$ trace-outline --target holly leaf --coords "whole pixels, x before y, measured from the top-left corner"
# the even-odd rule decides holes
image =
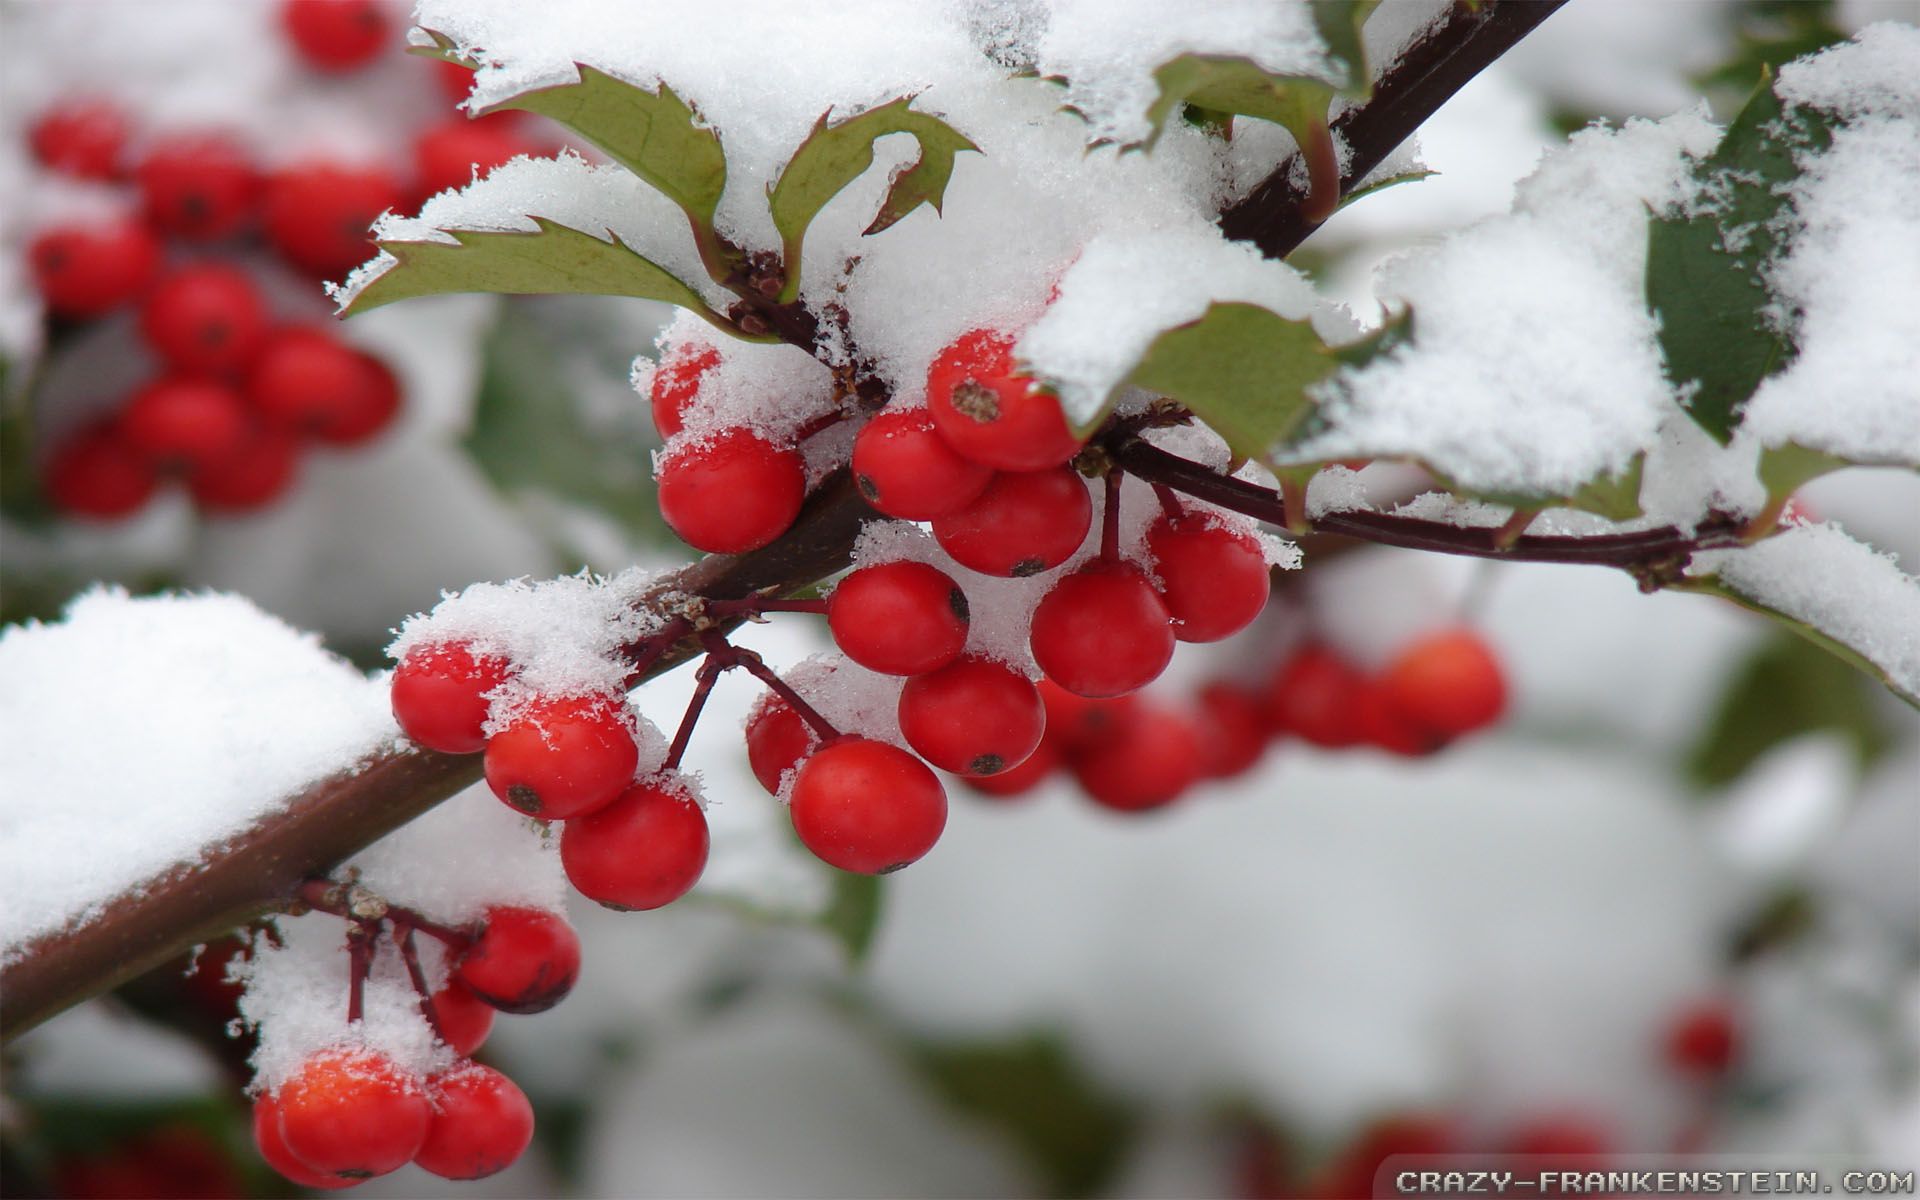
[[[379,246],[398,261],[351,296],[342,306],[342,314],[356,314],[411,297],[452,293],[543,294],[565,293],[632,296],[661,301],[689,309],[733,336],[746,337],[729,322],[711,310],[693,287],[637,252],[610,232],[603,238],[533,215],[534,231],[445,230],[455,241],[382,241]],[[774,340],[771,334],[746,340]]]
[[[1826,119],[1810,109],[1783,106],[1767,81],[1753,94],[1712,155],[1695,166],[1695,178],[1701,189],[1703,212],[1651,218],[1645,280],[1648,303],[1661,321],[1660,340],[1670,378],[1685,391],[1687,413],[1722,445],[1730,441],[1740,419],[1740,410],[1762,380],[1784,364],[1795,351],[1768,318],[1770,297],[1762,272],[1780,243],[1773,222],[1790,203],[1784,186],[1797,176],[1796,155],[1825,148],[1832,138]]]
[[[473,421],[462,445],[493,486],[510,497],[548,497],[610,518],[637,541],[663,543],[668,539],[655,497],[648,456],[650,440],[638,427],[625,431],[590,420],[568,368],[587,357],[591,349],[576,337],[581,323],[557,313],[551,320],[526,302],[509,302],[485,340]],[[554,541],[566,541],[563,528]]]
[[[864,961],[878,928],[883,909],[884,893],[881,877],[835,871],[829,903],[814,921],[816,925],[841,945],[850,964],[857,965]]]
[[[871,235],[884,230],[924,204],[939,212],[958,152],[979,150],[971,141],[937,117],[911,109],[913,96],[906,96],[831,124],[824,113],[770,188],[769,204],[774,224],[782,239],[786,279],[780,299],[788,302],[798,295],[802,244],[811,221],[834,196],[873,165],[873,142],[890,134],[907,133],[918,142],[919,157],[895,171],[879,210],[862,234]]]
[[[1733,782],[1770,748],[1805,734],[1828,731],[1840,734],[1853,745],[1863,767],[1888,746],[1890,739],[1872,695],[1872,685],[1845,664],[1806,640],[1783,632],[1774,635],[1748,657],[1728,683],[1705,730],[1688,755],[1686,771],[1699,786],[1717,788]]]
[[[1346,95],[1363,98],[1371,94],[1371,72],[1360,31],[1367,18],[1378,5],[1379,0],[1310,0],[1310,11],[1317,30],[1334,58],[1339,59],[1346,71],[1346,81],[1340,90]]]
[[[1167,121],[1188,106],[1212,112],[1246,116],[1275,122],[1289,129],[1302,148],[1327,137],[1327,112],[1335,93],[1335,87],[1322,79],[1270,73],[1246,57],[1187,53],[1175,58],[1154,70],[1158,95],[1146,112],[1152,132],[1136,147],[1149,150],[1163,131]]]
[[[1241,302],[1217,302],[1198,319],[1158,334],[1125,382],[1178,400],[1226,440],[1236,456],[1263,458],[1274,445],[1290,437],[1313,407],[1305,390],[1338,367],[1339,361],[1306,321],[1287,319],[1259,306]],[[1105,416],[1105,405],[1100,413],[1079,432],[1085,432]]]

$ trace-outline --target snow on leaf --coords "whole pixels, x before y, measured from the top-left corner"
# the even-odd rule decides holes
[[[1830,524],[1793,527],[1747,547],[1697,554],[1686,588],[1721,596],[1784,622],[1789,628],[1875,676],[1908,703],[1920,709],[1920,581],[1905,573],[1894,560]]]
[[[786,268],[786,283],[781,300],[792,300],[799,292],[802,241],[814,217],[834,196],[873,165],[873,142],[892,133],[907,133],[919,143],[919,157],[894,173],[878,212],[863,232],[867,235],[881,232],[924,204],[939,212],[958,152],[979,150],[972,142],[937,117],[911,110],[911,95],[830,124],[824,113],[809,136],[793,155],[770,190],[772,220],[781,237]]]
[[[651,92],[585,64],[576,64],[578,82],[523,92],[486,108],[485,112],[516,109],[543,115],[577,132],[645,182],[663,193],[685,212],[715,278],[725,274],[722,252],[713,223],[727,180],[726,157],[717,133],[701,124],[695,111],[664,83]]]
[[[712,311],[694,288],[635,250],[610,231],[605,239],[534,215],[535,232],[447,229],[451,242],[383,240],[377,244],[394,260],[385,270],[346,299],[342,312],[351,315],[407,298],[450,293],[550,294],[566,293],[632,296],[662,301],[692,310],[729,334],[745,336],[729,322]]]
[[[1782,185],[1797,176],[1795,153],[1809,147],[1824,146],[1831,135],[1825,123],[1805,109],[1784,107],[1768,82],[1762,84],[1727,131],[1717,150],[1695,168],[1701,196],[1693,211],[1651,218],[1646,269],[1647,302],[1661,320],[1660,342],[1672,380],[1690,393],[1686,409],[1699,425],[1725,445],[1740,420],[1740,409],[1760,383],[1793,353],[1789,340],[1766,315],[1772,301],[1762,273],[1781,242],[1778,221],[1791,202]]]

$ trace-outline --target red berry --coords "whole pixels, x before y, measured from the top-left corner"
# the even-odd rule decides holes
[[[1046,709],[1046,740],[1057,743],[1064,756],[1070,756],[1076,753],[1092,739],[1111,718],[1110,710],[1126,702],[1091,699],[1068,691],[1050,679],[1043,678],[1036,684]]]
[[[1681,1072],[1701,1078],[1711,1078],[1724,1075],[1739,1057],[1741,1039],[1739,1025],[1730,1006],[1720,999],[1695,1002],[1679,1012],[1668,1028],[1664,1049],[1667,1062]]]
[[[969,632],[970,616],[966,595],[950,577],[935,568],[922,563],[902,561],[863,567],[850,573],[835,588],[827,603],[828,623],[837,646],[855,662],[878,673],[916,676],[945,666],[960,657]]]
[[[456,1054],[463,1057],[470,1056],[484,1043],[490,1032],[498,1010],[480,998],[456,979],[451,979],[431,996],[431,1002],[440,1031],[446,1045]]]
[[[631,783],[639,755],[620,697],[571,697],[537,701],[486,741],[484,756],[485,778],[496,795],[516,810],[544,820],[564,820],[577,817],[611,802]]]
[[[1038,748],[1045,726],[1045,708],[1032,681],[999,663],[979,657],[963,657],[936,671],[907,680],[896,707],[900,728],[910,747],[935,767],[966,776],[991,776],[1024,762]]]
[[[756,778],[770,794],[777,795],[783,776],[807,755],[818,740],[817,735],[800,715],[777,696],[767,692],[750,713],[745,735],[750,766]]]
[[[953,513],[975,500],[995,476],[992,468],[957,454],[937,432],[927,411],[888,409],[875,417],[857,434],[852,451],[852,468],[858,488],[869,504],[888,516],[922,522]]]
[[[173,138],[156,145],[134,171],[148,220],[156,229],[173,236],[196,241],[211,240],[235,234],[250,223],[258,206],[260,181],[250,160],[240,145],[219,134],[200,134]]]
[[[396,720],[412,740],[433,750],[464,755],[482,750],[486,742],[484,727],[490,708],[489,694],[507,681],[513,671],[508,660],[496,655],[475,655],[464,642],[450,642],[419,646],[409,650],[395,671],[390,685],[391,704]]]
[[[1039,745],[1024,761],[997,774],[984,776],[966,776],[963,780],[972,790],[999,800],[1011,800],[1027,794],[1063,765],[1065,760],[1057,744],[1049,737],[1043,735]]]
[[[1016,372],[1012,358],[1013,337],[981,329],[964,335],[935,356],[928,373],[928,408],[939,434],[961,455],[1004,471],[1035,471],[1063,463],[1077,452],[1082,441],[1070,432],[1055,397],[1037,390],[1032,379]]]
[[[41,164],[51,170],[74,177],[98,180],[109,180],[115,175],[130,128],[125,114],[117,105],[99,98],[74,98],[47,109],[34,121],[28,135],[33,154]]]
[[[1361,742],[1403,757],[1422,757],[1435,753],[1446,745],[1448,737],[1410,719],[1393,704],[1379,681],[1363,679],[1353,699],[1353,719]]]
[[[682,539],[699,550],[717,553],[740,553],[770,544],[790,527],[805,497],[805,471],[799,452],[791,447],[779,447],[743,427],[727,430],[706,442],[669,451],[658,468],[658,503],[664,520]]]
[[[1270,570],[1258,541],[1250,535],[1206,522],[1205,518],[1191,515],[1174,518],[1163,515],[1152,523],[1147,534],[1148,551],[1153,555],[1162,597],[1175,623],[1175,637],[1185,642],[1208,642],[1223,639],[1251,624],[1267,604],[1270,592]]]
[[[1035,608],[1030,631],[1030,646],[1035,659],[1047,676],[1066,690],[1087,697],[1116,697],[1135,691],[1160,675],[1172,658],[1175,642],[1168,610],[1142,571],[1130,564],[1100,560],[1060,580]]]
[[[384,1055],[364,1048],[335,1048],[315,1053],[276,1093],[279,1129],[286,1149],[297,1160],[315,1172],[340,1180],[359,1180],[387,1174],[412,1161],[426,1139],[432,1118],[432,1107],[418,1082]]]
[[[698,881],[710,850],[708,827],[702,810],[682,785],[657,777],[632,786],[611,803],[565,824],[560,841],[561,860],[569,880],[579,892],[607,907],[625,911],[657,909],[681,897]]]
[[[414,144],[414,162],[419,192],[428,197],[450,189],[463,188],[474,180],[476,167],[481,177],[518,155],[531,152],[532,147],[508,125],[486,119],[472,120],[457,117],[425,130]]]
[[[1265,751],[1268,737],[1265,715],[1258,695],[1246,688],[1228,682],[1215,682],[1204,687],[1198,695],[1203,751],[1203,774],[1210,778],[1230,778],[1243,774],[1257,763]]]
[[[176,378],[158,380],[133,395],[121,417],[121,428],[128,443],[164,469],[194,469],[223,462],[235,454],[248,442],[251,430],[249,416],[239,395],[230,388],[212,381]]]
[[[1200,732],[1193,721],[1181,713],[1143,702],[1123,708],[1104,734],[1077,756],[1072,767],[1081,786],[1098,805],[1120,811],[1137,812],[1160,807],[1176,799],[1202,778],[1203,752]]]
[[[124,517],[142,508],[157,488],[157,477],[150,462],[126,442],[116,423],[95,424],[68,437],[53,452],[45,469],[45,490],[51,502],[60,509],[75,516],[103,519]]]
[[[180,268],[162,278],[141,308],[141,328],[146,340],[173,370],[189,374],[219,374],[238,370],[245,365],[259,345],[265,331],[265,303],[257,288],[244,272],[221,263],[203,262]]]
[[[1451,1126],[1441,1119],[1420,1114],[1406,1114],[1381,1119],[1363,1131],[1301,1191],[1303,1195],[1333,1197],[1370,1197],[1388,1194],[1389,1182],[1376,1191],[1375,1178],[1388,1159],[1400,1154],[1414,1158],[1413,1166],[1432,1168],[1453,1165],[1449,1162],[1430,1161],[1440,1156],[1457,1154],[1462,1149]]]
[[[291,44],[309,66],[322,71],[349,71],[363,66],[376,57],[392,31],[386,15],[374,0],[283,0],[280,19]]]
[[[792,787],[790,813],[797,834],[810,851],[836,869],[865,874],[882,874],[897,870],[921,858],[936,842],[947,820],[944,789],[928,767],[911,754],[887,744],[858,737],[845,737],[822,746],[802,764]]]
[[[1323,645],[1308,644],[1294,652],[1273,679],[1267,698],[1268,725],[1277,733],[1293,734],[1316,746],[1335,748],[1355,745],[1366,736],[1360,721],[1359,704],[1365,681],[1350,663]]]
[[[530,1144],[534,1130],[534,1112],[524,1093],[505,1074],[486,1066],[466,1061],[429,1081],[436,1108],[428,1135],[415,1160],[422,1169],[447,1179],[474,1180],[493,1175],[515,1162]]]
[[[247,513],[263,508],[284,494],[295,480],[298,462],[298,447],[290,436],[273,428],[255,425],[237,450],[227,457],[193,468],[186,480],[190,494],[202,509],[218,513]]]
[[[1612,1153],[1611,1143],[1604,1127],[1589,1118],[1574,1114],[1533,1117],[1512,1133],[1503,1150],[1506,1155],[1546,1158],[1554,1161],[1538,1165],[1540,1170],[1579,1170],[1603,1166]],[[1535,1164],[1528,1163],[1529,1171],[1535,1170]]]
[[[1048,470],[999,473],[982,493],[964,507],[934,519],[931,526],[940,545],[960,564],[985,574],[1006,577],[1027,577],[1062,564],[1080,548],[1091,525],[1092,508],[1086,485],[1070,467],[1056,467]]]
[[[653,376],[650,391],[651,417],[662,440],[673,437],[681,432],[704,379],[722,361],[718,349],[711,345],[698,342],[683,342],[665,352]]]
[[[1472,630],[1454,629],[1424,637],[1401,650],[1383,674],[1380,685],[1389,704],[1406,719],[1441,735],[1454,736],[1484,728],[1499,719],[1506,706],[1506,683],[1500,663],[1486,643]]]
[[[461,63],[438,59],[430,60],[435,72],[436,82],[448,100],[457,105],[465,101],[470,93],[474,79],[474,69]]]
[[[358,168],[327,163],[312,163],[281,170],[267,181],[264,222],[266,234],[279,253],[296,267],[323,277],[341,277],[376,252],[369,229],[382,212],[399,207],[405,198],[401,184],[385,170],[375,167]]]
[[[271,333],[249,373],[246,386],[247,398],[262,415],[278,424],[335,445],[358,445],[377,435],[389,425],[400,407],[399,384],[382,361],[315,329],[291,327]]]
[[[48,309],[59,317],[96,318],[134,299],[151,283],[160,263],[160,246],[148,230],[129,221],[95,226],[61,226],[42,232],[30,244],[29,257],[37,288]]]
[[[343,1178],[311,1169],[289,1150],[281,1133],[279,1104],[272,1094],[263,1094],[254,1101],[252,1115],[252,1131],[256,1147],[268,1166],[295,1185],[312,1189],[337,1190],[356,1186],[364,1180],[356,1178]]]
[[[488,909],[479,934],[454,966],[454,977],[480,999],[506,1013],[524,1014],[543,1012],[557,1005],[572,989],[579,974],[581,951],[577,934],[561,916],[545,910],[514,906],[501,906]]]

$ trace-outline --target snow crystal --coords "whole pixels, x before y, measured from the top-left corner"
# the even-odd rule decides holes
[[[1392,514],[1467,528],[1498,528],[1514,515],[1510,507],[1457,498],[1446,492],[1428,492],[1407,501],[1392,510]]]
[[[1712,576],[1742,597],[1803,622],[1862,656],[1887,675],[1893,686],[1909,696],[1920,696],[1920,584],[1893,560],[1829,524],[1797,526],[1744,548],[1697,554],[1692,572]]]
[[[1100,236],[1092,239],[1059,284],[1059,298],[1015,346],[1018,357],[1059,392],[1064,412],[1077,424],[1090,423],[1162,331],[1200,319],[1213,303],[1246,301],[1298,321],[1314,314],[1318,307],[1312,286],[1296,269],[1265,258],[1250,244],[1223,241],[1213,226],[1197,223],[1183,229]]]
[[[59,623],[13,627],[0,634],[0,723],[8,732],[0,751],[0,876],[7,884],[0,939],[11,955],[27,941],[90,918],[117,897],[156,877],[195,862],[203,852],[278,811],[301,788],[392,746],[397,738],[384,687],[322,649],[315,637],[297,632],[239,597],[213,594],[134,599],[120,590],[95,589],[74,600]]]
[[[1910,182],[1920,171],[1920,28],[1887,24],[1868,27],[1854,41],[1784,67],[1776,90],[1783,99],[1831,111],[1843,121],[1826,151],[1799,160],[1800,173],[1787,190],[1792,203],[1791,247],[1767,272],[1770,288],[1788,307],[1798,354],[1785,370],[1763,382],[1744,411],[1742,433],[1771,448],[1789,443],[1859,461],[1920,464],[1920,292],[1920,211],[1913,203]]]
[[[1397,261],[1387,272],[1388,287],[1413,308],[1414,341],[1362,368],[1344,372],[1321,387],[1325,413],[1335,427],[1299,449],[1301,459],[1417,455],[1461,487],[1544,497],[1569,493],[1596,477],[1620,472],[1653,443],[1674,397],[1663,376],[1654,323],[1643,296],[1647,206],[1675,201],[1690,181],[1689,157],[1709,151],[1719,132],[1697,111],[1655,122],[1635,121],[1618,130],[1592,129],[1577,135],[1518,186],[1514,214],[1487,221]]]
[[[481,582],[444,598],[432,612],[408,618],[387,650],[396,661],[417,647],[447,642],[466,642],[476,653],[504,656],[514,664],[515,678],[494,696],[493,721],[499,722],[536,695],[551,697],[582,696],[622,691],[629,666],[619,650],[661,626],[662,618],[636,604],[654,580],[644,569],[632,568],[608,578],[585,573],[537,582],[521,579],[500,583]]]
[[[1144,141],[1152,131],[1146,113],[1161,92],[1153,72],[1162,65],[1186,53],[1248,59],[1264,71],[1337,82],[1341,77],[1316,29],[1310,5],[1295,0],[1214,0],[1208,4],[1170,3],[1165,0],[1055,0],[1038,47],[1037,68],[1043,75],[1064,78],[1066,102],[1085,116],[1092,139],[1128,143]]]
[[[1312,520],[1334,513],[1367,510],[1370,506],[1367,485],[1357,471],[1336,464],[1323,467],[1314,473],[1308,483],[1306,499],[1307,517]]]

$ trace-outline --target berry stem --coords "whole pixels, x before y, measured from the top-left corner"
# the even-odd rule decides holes
[[[675,617],[659,630],[623,647],[622,652],[629,660],[630,665],[625,681],[629,686],[645,678],[653,667],[683,638],[693,631],[692,624],[683,617]]]
[[[723,656],[729,667],[738,666],[757,679],[791,708],[825,741],[838,738],[841,734],[830,722],[764,663],[757,653],[731,645],[717,634],[708,634],[703,639],[711,638],[710,653]]]
[[[1108,471],[1104,478],[1104,485],[1100,556],[1103,561],[1111,563],[1119,561],[1119,538],[1120,492],[1123,473],[1117,467]]]
[[[396,927],[410,933],[415,930],[425,933],[439,941],[455,954],[461,953],[471,946],[474,939],[470,933],[435,922],[411,910],[395,906],[389,908],[388,919]]]
[[[349,1026],[361,1022],[364,1014],[364,996],[365,984],[371,969],[371,940],[378,928],[357,921],[347,930],[347,939],[350,976],[347,1019]]]
[[[399,939],[400,954],[408,972],[409,978],[416,993],[421,1011],[436,1039],[445,1044],[447,1039],[439,1021],[432,997],[419,957],[413,929],[407,928]]]
[[[695,689],[689,701],[662,766],[662,771],[674,771],[679,768],[703,709],[718,678],[731,665],[710,653],[697,671]]]

